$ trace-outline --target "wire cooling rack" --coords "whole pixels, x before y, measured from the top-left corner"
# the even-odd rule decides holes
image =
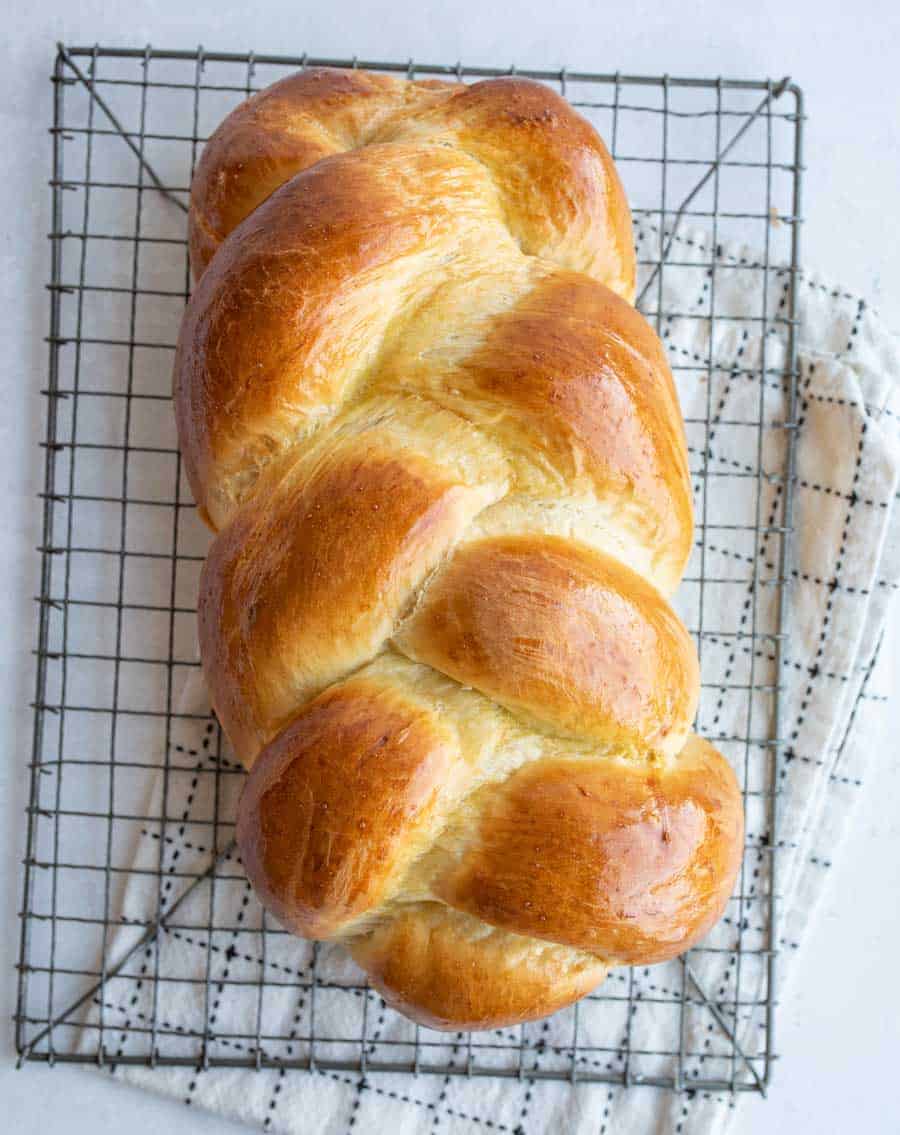
[[[749,835],[741,878],[720,929],[685,958],[651,970],[620,971],[586,1001],[545,1024],[448,1040],[424,1029],[373,1027],[386,1011],[356,973],[330,971],[317,948],[287,937],[254,907],[239,927],[222,924],[214,896],[242,877],[231,850],[234,797],[219,786],[241,780],[212,721],[197,751],[177,742],[194,715],[178,713],[178,691],[196,665],[194,594],[207,541],[182,474],[169,401],[172,354],[189,283],[185,235],[188,186],[204,140],[238,101],[294,68],[320,64],[472,80],[515,70],[210,52],[59,47],[53,72],[52,199],[49,361],[36,685],[16,1032],[21,1059],[107,1063],[267,1066],[547,1077],[669,1087],[764,1091],[772,1070],[777,897],[776,880],[780,662],[786,626],[796,374],[793,281],[798,268],[803,122],[801,92],[787,83],[533,71],[518,72],[555,87],[594,122],[614,153],[634,212],[640,267],[640,306],[670,345],[673,322],[709,333],[703,349],[682,348],[671,358],[678,385],[705,383],[705,412],[686,417],[697,517],[697,547],[678,601],[700,648],[704,684],[698,726],[728,754],[742,779]],[[717,309],[716,282],[724,264],[762,279],[758,312],[736,316]],[[179,780],[188,780],[189,800],[214,779],[212,813],[191,818],[190,832],[208,858],[191,858],[183,817],[165,814]],[[209,1006],[248,995],[256,1000],[250,1029],[225,1036]],[[144,1010],[104,1018],[109,985],[128,975],[142,990]],[[198,1004],[197,1019],[170,1029],[157,1006],[179,981]],[[175,936],[206,951],[201,975],[173,973],[162,945]],[[671,311],[666,290],[681,270],[703,274],[702,295],[689,311]],[[326,1004],[335,994],[354,994],[362,1008],[354,1028],[331,1026]],[[138,872],[158,897],[141,918],[125,912],[124,897]],[[762,344],[744,363],[740,345],[723,379],[715,350],[724,335]],[[744,376],[756,386],[753,414],[731,409],[726,384]],[[152,838],[160,848],[157,869],[136,868],[135,842]],[[302,991],[305,1016],[268,1018],[291,991]],[[721,457],[733,435],[757,456],[743,463]],[[767,337],[777,329],[786,339],[784,357],[766,360]],[[726,959],[722,982],[709,986],[706,957]],[[190,898],[206,887],[205,916],[189,920]],[[766,297],[777,276],[784,298],[775,312]],[[613,1029],[614,1043],[592,1030],[591,1014]],[[715,730],[727,702],[734,731]],[[691,1051],[698,1020],[703,1023],[703,1051]],[[738,1039],[744,1021],[757,1022],[749,1040]],[[219,955],[248,962],[221,969]],[[162,903],[175,882],[180,898]],[[165,862],[163,847],[182,843]]]

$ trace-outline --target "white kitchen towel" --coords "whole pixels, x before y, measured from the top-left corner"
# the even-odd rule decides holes
[[[151,777],[144,816],[166,815],[167,823],[143,826],[122,900],[122,926],[108,942],[109,959],[121,958],[161,911],[163,927],[93,999],[82,1044],[95,1051],[101,1023],[107,1062],[117,1076],[269,1131],[338,1133],[391,1129],[396,1135],[433,1128],[458,1135],[480,1132],[721,1132],[741,1095],[691,1088],[692,1082],[750,1076],[727,1033],[734,1031],[741,1053],[756,1054],[764,1034],[769,949],[764,903],[772,860],[777,860],[780,927],[777,993],[783,990],[842,832],[863,789],[866,763],[876,748],[890,678],[877,666],[878,645],[900,577],[900,525],[895,501],[900,463],[900,350],[866,302],[805,273],[797,279],[799,362],[790,635],[777,673],[775,640],[757,631],[775,625],[786,429],[767,430],[759,450],[757,432],[737,423],[790,418],[783,369],[788,347],[785,315],[792,278],[787,270],[764,271],[751,249],[713,246],[701,232],[678,231],[672,240],[683,268],[662,282],[662,331],[673,364],[696,364],[679,379],[703,542],[687,575],[707,578],[701,646],[705,686],[697,730],[720,743],[745,782],[748,848],[735,902],[705,944],[713,949],[669,965],[611,975],[598,998],[523,1029],[496,1029],[477,1061],[518,1073],[520,1042],[528,1044],[520,1078],[269,1069],[207,1068],[195,1061],[200,1037],[211,1059],[302,1060],[314,1036],[320,1061],[358,1058],[363,1029],[370,1062],[414,1053],[414,1028],[357,985],[354,968],[336,948],[313,948],[266,924],[233,852],[225,855],[212,876],[179,902],[187,886],[229,842],[242,773],[219,744],[199,677],[186,683],[180,708],[198,717],[177,720],[166,772]],[[678,1061],[671,1038],[683,1036],[684,1092],[660,1092],[645,1087],[561,1082],[538,1076],[569,1067],[576,1028],[579,1071],[601,1070],[633,1080],[672,1075]],[[783,685],[775,848],[765,788],[772,686]],[[466,1067],[467,1038],[420,1031],[421,1062]],[[123,1062],[149,1052],[150,1044],[188,1066],[151,1068]],[[727,524],[754,508],[758,483],[762,485],[758,535]],[[679,599],[681,612],[696,627],[700,589],[688,582]],[[711,257],[715,262],[716,322],[711,342],[707,309]],[[637,230],[638,243],[657,248],[660,234],[645,222]],[[759,313],[765,301],[768,325],[740,318]],[[678,1008],[686,981],[687,1007]]]

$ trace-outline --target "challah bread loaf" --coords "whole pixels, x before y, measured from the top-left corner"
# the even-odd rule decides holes
[[[611,965],[663,961],[690,947],[723,912],[740,860],[744,832],[740,793],[728,762],[690,730],[700,686],[692,640],[665,600],[680,580],[692,543],[692,512],[683,423],[661,343],[633,306],[634,264],[629,211],[611,159],[595,131],[547,87],[513,78],[473,84],[416,83],[358,72],[310,70],[286,79],[239,106],[206,145],[191,191],[191,253],[197,284],[184,318],[175,364],[175,400],[182,456],[200,511],[217,532],[200,581],[200,649],[214,708],[249,773],[236,828],[244,865],[263,903],[289,929],[306,937],[343,940],[383,996],[415,1019],[437,1027],[478,1029],[542,1016],[595,988]]]

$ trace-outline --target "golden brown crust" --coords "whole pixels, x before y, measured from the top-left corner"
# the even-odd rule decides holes
[[[644,319],[627,302],[585,275],[556,272],[531,291],[514,308],[496,318],[481,347],[460,366],[476,398],[481,395],[520,411],[515,422],[527,432],[520,444],[531,443],[535,451],[550,458],[569,482],[575,480],[582,468],[587,468],[597,490],[635,496],[651,518],[652,542],[683,570],[692,545],[692,510],[685,438],[672,378],[660,342]]]
[[[630,216],[621,183],[608,152],[593,128],[548,87],[515,77],[463,86],[432,81],[410,82],[383,75],[318,68],[287,77],[241,104],[219,127],[206,146],[192,184],[190,224],[191,258],[198,279],[226,236],[284,182],[325,157],[379,142],[428,141],[471,153],[489,169],[506,203],[512,227],[526,251],[591,274],[632,300],[634,287],[634,263]]]
[[[739,789],[732,768],[711,745],[694,735],[673,765],[654,768],[609,760],[541,760],[513,774],[501,788],[486,789],[476,838],[460,859],[435,886],[436,894],[450,905],[516,933],[563,943],[626,964],[646,965],[671,958],[694,944],[721,915],[730,893],[743,848],[743,816]]]
[[[544,1017],[586,995],[604,980],[609,967],[603,960],[559,946],[550,945],[484,926],[476,920],[434,904],[402,911],[364,938],[349,943],[352,956],[366,971],[372,984],[390,1004],[418,1022],[433,1029],[472,1030],[494,1028]]]
[[[435,139],[473,155],[489,170],[501,196],[507,221],[524,252],[592,276],[630,301],[634,298],[635,273],[630,211],[612,159],[593,127],[547,86],[517,77],[509,77],[452,88],[442,98],[427,103],[421,112],[388,121],[378,133],[378,139]]]
[[[433,565],[458,526],[458,488],[440,479],[439,472],[379,455],[328,464],[308,477],[287,475],[270,493],[267,510],[246,510],[216,542],[206,562],[199,609],[201,652],[207,661],[205,673],[218,713],[246,763],[306,696],[368,659],[386,638],[415,581]]]
[[[320,68],[290,75],[241,103],[217,129],[205,147],[192,182],[189,227],[191,262],[197,279],[227,235],[275,190],[298,172],[335,153],[357,148],[383,116],[403,106],[408,84],[385,75]],[[417,83],[410,88],[416,92],[428,91]]]
[[[609,746],[677,752],[682,748],[696,708],[700,688],[696,654],[688,633],[658,592],[617,561],[561,538],[536,536],[487,538],[460,549],[433,584],[395,641],[411,656],[484,693],[513,710],[576,737],[592,738]]]
[[[453,756],[452,744],[424,709],[362,679],[350,680],[322,694],[260,755],[241,797],[236,830],[245,869],[262,901],[286,927],[306,937],[328,938],[379,902],[391,878],[404,865],[411,836],[433,808]]]
[[[192,296],[181,327],[175,363],[175,401],[180,443],[193,493],[216,527],[223,525],[233,506],[234,483],[335,412],[365,371],[411,285],[432,269],[464,232],[490,224],[497,202],[484,173],[471,161],[445,150],[395,146],[373,148],[324,160],[289,183],[252,213],[217,256]],[[459,177],[461,162],[469,177]]]
[[[249,772],[236,831],[248,872],[266,906],[292,930],[311,937],[353,936],[352,951],[387,998],[417,1019],[439,1027],[474,1028],[531,1019],[570,1002],[598,984],[611,960],[649,963],[689,947],[718,917],[733,883],[743,842],[740,794],[727,762],[703,741],[684,738],[698,698],[697,662],[686,631],[663,598],[680,580],[693,540],[685,433],[662,345],[633,307],[634,265],[629,212],[611,159],[593,129],[548,88],[514,78],[472,85],[417,83],[357,72],[312,71],[291,77],[239,107],[209,140],[191,190],[191,252],[198,283],[184,319],[175,360],[176,413],[185,468],[201,511],[218,532],[203,573],[199,608],[202,658],[214,705]]]
[[[268,469],[250,502],[212,544],[202,575],[198,613],[201,655],[213,705],[243,761],[251,765],[258,751],[295,713],[299,705],[379,652],[416,591],[466,529],[473,516],[500,493],[502,466],[491,463],[489,450],[478,436],[469,436],[451,416],[419,406],[407,407],[405,417],[389,404],[370,403],[308,454]],[[406,433],[425,419],[442,434],[443,446],[436,440],[429,453]],[[467,446],[477,447],[479,462],[468,469],[457,459]]]
[[[430,294],[384,356],[377,377],[379,389],[399,395],[414,389],[468,419],[504,447],[515,469],[516,489],[559,495],[559,486],[617,504],[617,527],[631,529],[634,539],[651,549],[656,583],[669,592],[679,581],[692,547],[692,509],[685,438],[672,377],[659,340],[643,318],[630,305],[590,277],[534,264],[515,265],[506,273],[473,273],[451,280]]]

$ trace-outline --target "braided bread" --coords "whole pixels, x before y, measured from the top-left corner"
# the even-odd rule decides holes
[[[693,641],[664,598],[679,584],[692,543],[692,507],[682,419],[662,345],[633,306],[635,273],[629,209],[609,154],[592,128],[547,87],[513,78],[467,85],[406,81],[360,72],[310,70],[279,82],[233,111],[206,146],[191,189],[190,242],[196,285],[183,320],[173,381],[181,451],[198,507],[216,534],[200,581],[199,628],[203,666],[216,712],[248,772],[236,828],[245,869],[264,905],[295,934],[343,941],[385,999],[433,1027],[475,1029],[540,1017],[592,990],[612,965],[656,963],[687,949],[720,917],[734,881],[744,839],[740,793],[728,762],[691,730],[700,685]]]

